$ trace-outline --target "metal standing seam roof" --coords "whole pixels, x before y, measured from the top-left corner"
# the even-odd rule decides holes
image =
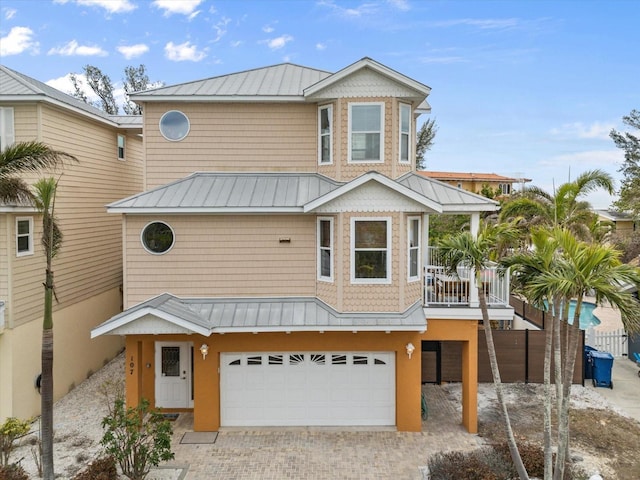
[[[209,334],[218,333],[263,332],[303,331],[425,331],[427,326],[421,303],[417,302],[402,313],[372,312],[340,313],[316,297],[231,298],[181,298],[165,293],[124,311],[96,327],[92,332],[92,337],[107,334],[149,314],[155,314],[161,318],[166,316],[179,318],[183,327],[192,324],[193,330],[199,333],[207,330]]]
[[[379,177],[392,187],[395,183],[423,197],[425,204],[432,203],[442,206],[442,211],[495,211],[499,207],[497,202],[438,181],[412,173],[406,175],[395,181],[374,172],[370,172],[347,183],[335,181],[320,174],[307,173],[232,173],[197,172],[189,176],[166,185],[106,205],[110,213],[157,213],[161,212],[190,213],[220,213],[237,211],[250,212],[270,211],[293,212],[302,212],[307,204],[352,183],[359,183],[364,176]]]
[[[239,72],[181,84],[153,89],[141,92],[136,92],[130,96],[131,99],[144,101],[163,100],[167,98],[194,97],[200,98],[209,97],[302,97],[305,88],[333,74],[329,72],[288,63]]]
[[[11,69],[3,65],[0,65],[0,101],[43,100],[48,100],[63,104],[69,108],[79,110],[83,113],[96,117],[103,121],[107,121],[114,124],[132,126],[142,128],[142,116],[110,115],[95,107],[58,90],[46,84],[21,73]]]

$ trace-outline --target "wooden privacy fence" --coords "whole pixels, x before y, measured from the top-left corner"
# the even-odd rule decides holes
[[[502,383],[543,383],[543,376],[545,332],[528,330],[493,330],[493,337]],[[422,358],[422,382],[429,383],[452,382],[462,382],[462,342],[450,342],[428,342],[427,351],[423,347]],[[493,381],[484,331],[480,329],[478,333],[478,381],[484,383]],[[573,380],[573,384],[582,384],[584,376],[584,333],[583,331],[577,353]]]

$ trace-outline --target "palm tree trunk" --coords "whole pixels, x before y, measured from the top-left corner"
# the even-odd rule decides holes
[[[567,347],[564,358],[563,371],[562,398],[561,407],[558,417],[558,452],[556,460],[556,467],[554,475],[554,480],[563,480],[566,465],[570,462],[569,449],[569,417],[570,393],[575,366],[575,362],[580,336],[579,318],[581,307],[582,299],[578,297],[573,323],[567,326]]]
[[[490,364],[498,401],[501,409],[507,436],[507,441],[512,459],[521,480],[528,480],[529,478],[518,449],[511,425],[506,403],[502,391],[502,386],[490,322],[487,305],[482,286],[482,284],[478,279],[477,283],[478,287],[478,294],[482,315],[487,346]]]
[[[49,265],[46,272],[44,316],[43,325],[41,358],[42,364],[41,393],[41,426],[42,460],[43,478],[46,480],[54,480],[53,443],[53,327],[52,315],[53,293],[53,273]]]
[[[544,389],[544,480],[551,480],[553,473],[552,440],[552,426],[551,365],[555,319],[555,315],[552,314],[549,321],[546,323],[544,359],[543,377]]]

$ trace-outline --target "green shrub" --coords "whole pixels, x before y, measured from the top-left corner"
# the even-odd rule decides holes
[[[8,465],[10,454],[14,448],[14,444],[15,440],[27,434],[30,430],[31,420],[23,420],[13,417],[8,417],[4,423],[0,425],[0,465]]]
[[[116,396],[113,405],[109,405],[109,412],[102,422],[102,426],[105,432],[101,441],[107,454],[114,457],[121,469],[123,474],[132,480],[143,480],[149,472],[152,466],[156,466],[162,461],[167,461],[173,459],[174,455],[171,451],[171,441],[172,429],[170,424],[159,411],[150,409],[148,400],[143,399],[137,407],[126,407],[123,396]]]
[[[91,463],[87,468],[73,477],[73,480],[118,480],[118,477],[115,458],[108,456],[106,457],[100,458]]]
[[[29,480],[29,477],[25,471],[20,465],[16,464],[10,465],[0,465],[0,479],[5,480]]]

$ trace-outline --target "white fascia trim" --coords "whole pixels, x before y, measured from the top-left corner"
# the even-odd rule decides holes
[[[25,213],[36,214],[40,212],[34,207],[28,206],[12,206],[2,205],[0,208],[0,213]]]
[[[338,188],[304,205],[303,213],[308,213],[370,181],[375,181],[401,194],[432,210],[437,213],[443,213],[443,209],[441,205],[428,199],[420,194],[408,188],[403,185],[375,172],[369,172]]]
[[[426,331],[426,321],[425,325],[415,326],[390,325],[384,326],[377,325],[375,326],[367,325],[360,326],[356,325],[328,326],[317,325],[311,326],[301,326],[255,327],[236,327],[214,328],[212,334],[242,333],[273,333],[296,332],[328,332],[332,331],[339,332],[352,332],[354,333],[368,331],[375,331],[388,332],[395,331],[418,332],[422,332]]]
[[[110,331],[126,325],[147,315],[152,315],[166,321],[207,337],[211,335],[210,329],[198,326],[192,323],[175,316],[151,307],[146,307],[126,315],[113,322],[109,322],[97,327],[91,331],[91,337],[92,339],[102,335],[109,334]]]
[[[482,313],[480,308],[474,308],[466,307],[423,307],[424,314],[427,321],[439,319],[454,320],[482,320]],[[512,320],[514,315],[514,308],[505,306],[500,308],[488,308],[488,311],[490,320]]]
[[[329,86],[339,81],[353,73],[363,68],[367,67],[383,75],[388,77],[397,82],[405,85],[428,97],[431,88],[423,84],[385,66],[369,58],[364,58],[331,75],[311,86],[303,90],[305,97],[311,96]]]
[[[74,112],[86,117],[89,117],[112,127],[117,128],[120,124],[96,114],[91,113],[64,102],[59,101],[50,97],[45,94],[40,95],[24,95],[2,96],[1,100],[8,102],[43,102],[51,104]]]
[[[159,95],[157,96],[131,95],[130,100],[150,103],[155,102],[183,102],[187,103],[192,102],[204,103],[221,102],[281,102],[292,103],[290,102],[307,103],[306,97],[295,95],[284,95],[280,96],[266,95],[212,95]]]
[[[443,205],[440,213],[452,214],[463,213],[468,213],[491,212],[498,211],[500,207],[498,204],[489,204],[485,205]]]
[[[107,206],[107,213],[144,214],[210,214],[214,213],[219,214],[245,214],[280,213],[305,213],[302,207],[266,207],[262,208],[258,207],[213,207],[209,208],[191,207],[173,207],[169,208],[159,207],[146,207],[142,208],[130,207],[111,207]]]

